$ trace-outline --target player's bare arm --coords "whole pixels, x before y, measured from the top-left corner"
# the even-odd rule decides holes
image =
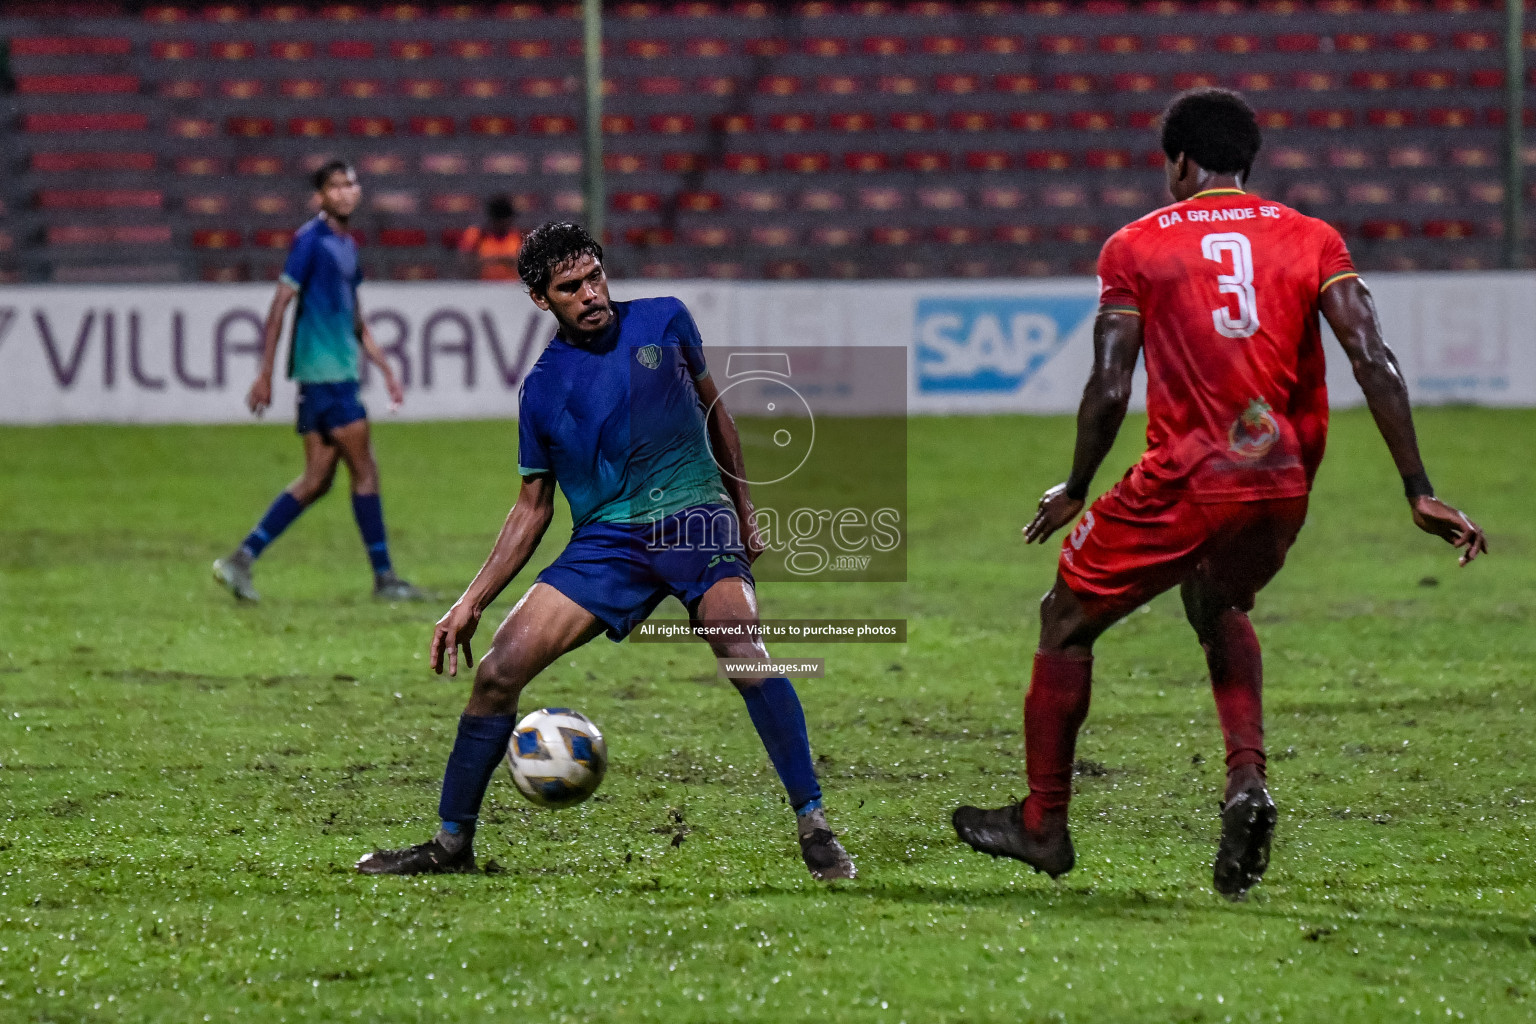
[[[523,479],[518,496],[487,559],[464,593],[436,625],[429,653],[429,662],[434,672],[456,675],[458,667],[458,648],[463,647],[466,666],[473,667],[474,662],[470,643],[484,611],[525,566],[537,548],[553,517],[555,485],[552,476],[540,475]]]
[[[272,398],[272,380],[284,318],[288,307],[297,293],[293,287],[285,282],[280,282],[275,293],[264,325],[262,359],[260,368],[247,396],[247,405],[253,413],[259,416],[270,406]]]
[[[1078,413],[1077,432],[1072,469],[1067,480],[1045,491],[1035,516],[1023,530],[1027,543],[1043,543],[1057,530],[1073,521],[1081,512],[1094,475],[1112,447],[1129,405],[1135,367],[1143,341],[1141,316],[1129,313],[1101,310],[1094,323],[1094,363]]]
[[[1395,357],[1383,338],[1373,299],[1364,282],[1353,277],[1336,282],[1322,293],[1321,310],[1350,360],[1355,377],[1404,483],[1415,524],[1423,531],[1442,538],[1462,552],[1459,562],[1464,565],[1489,549],[1484,531],[1461,511],[1435,497],[1420,455],[1407,389]]]
[[[403,387],[381,348],[377,344],[366,321],[359,301],[355,316],[354,330],[366,357],[383,374],[386,388],[392,407],[397,409],[403,404],[404,396]]]
[[[711,449],[723,472],[722,482],[730,495],[742,530],[742,537],[749,564],[759,557],[764,548],[755,519],[755,511],[746,477],[739,435],[733,418],[720,397],[719,388],[712,376],[706,376],[694,383],[703,405],[709,412],[707,425]]]

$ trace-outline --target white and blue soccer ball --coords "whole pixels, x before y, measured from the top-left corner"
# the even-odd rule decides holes
[[[560,808],[572,806],[588,798],[598,788],[605,774],[608,759],[605,741],[597,726],[582,714],[566,708],[546,708],[532,712],[519,722],[509,743],[508,758],[514,782],[521,793],[533,803],[541,807]]]

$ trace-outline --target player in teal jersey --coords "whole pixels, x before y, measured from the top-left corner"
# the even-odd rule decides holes
[[[262,366],[248,394],[247,405],[258,417],[271,404],[273,371],[285,313],[292,299],[298,298],[288,362],[288,376],[299,383],[297,430],[303,440],[306,468],[273,503],[261,521],[231,554],[214,562],[214,576],[240,600],[258,600],[250,573],[255,559],[302,511],[329,491],[339,461],[345,461],[351,479],[352,507],[374,574],[374,596],[388,600],[420,600],[428,596],[395,574],[389,555],[380,497],[378,471],[372,451],[366,412],[358,397],[359,347],[382,373],[393,406],[403,402],[402,386],[367,328],[356,293],[362,277],[356,243],[347,230],[347,222],[361,199],[361,190],[352,167],[335,160],[318,169],[313,179],[321,212],[297,232],[266,321]]]

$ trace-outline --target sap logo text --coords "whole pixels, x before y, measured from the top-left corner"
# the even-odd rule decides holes
[[[1096,299],[1091,293],[1024,297],[919,298],[916,311],[916,328],[918,389],[924,392],[1012,392],[1021,389],[1053,358],[1096,308]]]

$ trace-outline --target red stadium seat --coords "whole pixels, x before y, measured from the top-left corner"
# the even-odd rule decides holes
[[[943,36],[924,36],[920,42],[922,53],[935,56],[953,56],[963,53],[966,48],[966,41],[963,37],[957,36],[941,35]]]
[[[1022,131],[1041,131],[1048,130],[1054,126],[1055,122],[1054,115],[1044,111],[1015,111],[1009,115],[1009,125],[1012,129]]]
[[[683,79],[673,76],[648,76],[637,79],[636,88],[641,95],[682,95],[686,90]]]
[[[1274,47],[1277,51],[1287,53],[1315,52],[1321,49],[1322,40],[1319,35],[1311,33],[1286,33],[1275,36]]]
[[[1468,83],[1472,88],[1481,89],[1502,89],[1505,84],[1505,73],[1502,69],[1489,68],[1473,70],[1468,77]]]
[[[1345,192],[1346,202],[1357,205],[1387,205],[1396,203],[1398,198],[1396,191],[1391,185],[1380,182],[1356,182],[1348,185]]]
[[[898,95],[912,95],[922,91],[922,81],[916,77],[909,75],[883,75],[876,80],[876,88],[879,92]]]
[[[1289,129],[1294,123],[1294,117],[1290,111],[1280,110],[1261,110],[1256,113],[1261,127],[1265,129]]]
[[[1215,41],[1215,47],[1219,52],[1242,55],[1257,52],[1263,48],[1259,36],[1244,34],[1225,34],[1217,37]]]
[[[675,151],[663,154],[662,161],[663,170],[669,173],[684,174],[690,174],[700,172],[706,168],[707,162],[701,154],[685,151]]]
[[[1454,147],[1450,153],[1450,161],[1454,166],[1472,168],[1491,168],[1497,166],[1499,162],[1499,157],[1492,149],[1474,146]]]
[[[784,170],[796,173],[809,173],[818,174],[825,173],[829,170],[831,161],[829,155],[824,152],[799,152],[785,154],[782,158],[782,166]]]
[[[175,168],[178,174],[197,176],[209,176],[222,175],[225,171],[225,164],[221,159],[207,156],[191,156],[177,158]]]
[[[624,45],[624,54],[628,57],[649,60],[656,60],[669,57],[671,53],[671,48],[668,41],[661,39],[632,39],[626,41]]]
[[[276,156],[268,155],[253,155],[239,158],[236,162],[235,167],[236,173],[243,175],[271,177],[283,173],[284,167],[282,159]]]
[[[845,153],[843,159],[844,165],[848,170],[858,173],[876,173],[888,170],[890,165],[888,154],[881,152],[860,151]]]
[[[1413,88],[1441,91],[1454,88],[1457,83],[1457,75],[1455,71],[1446,69],[1419,69],[1412,72],[1410,79]]]
[[[728,56],[731,51],[730,43],[724,39],[716,37],[696,38],[687,40],[684,45],[684,51],[689,57],[708,59],[713,59]]]
[[[147,116],[141,113],[121,112],[117,113],[29,113],[22,116],[22,130],[29,133],[47,133],[128,132],[143,132],[148,126]]]
[[[1026,197],[1022,189],[1015,186],[994,186],[982,190],[980,197],[980,202],[983,207],[993,209],[1012,210],[1021,208],[1025,205]]]
[[[878,125],[872,112],[860,112],[839,112],[831,114],[828,120],[830,130],[837,132],[854,133],[872,131]]]
[[[429,198],[428,207],[432,212],[445,214],[469,214],[479,209],[480,202],[477,196],[463,192],[450,192],[448,193],[435,193]],[[457,245],[458,238],[456,233],[452,242],[445,241],[445,247],[451,248]]]
[[[509,43],[508,50],[509,55],[515,58],[530,60],[548,60],[552,55],[552,48],[548,40],[539,39],[537,40],[514,40]]]
[[[815,114],[807,112],[773,114],[769,120],[769,125],[772,131],[793,134],[798,134],[814,131],[816,127]]]
[[[860,208],[879,211],[888,211],[901,208],[905,205],[905,198],[902,192],[897,189],[887,186],[864,187],[858,190],[858,200]]]
[[[677,208],[683,212],[704,213],[718,211],[723,207],[723,198],[718,192],[710,191],[686,191],[678,194],[676,200]]]
[[[1470,127],[1476,123],[1476,116],[1474,111],[1469,108],[1459,108],[1437,107],[1427,111],[1425,115],[1427,123],[1432,127],[1439,128],[1457,128]]]
[[[1267,151],[1263,158],[1269,167],[1280,169],[1305,169],[1315,166],[1316,161],[1312,153],[1304,149],[1293,147],[1279,147],[1272,149],[1265,147]]]
[[[137,93],[140,89],[140,81],[137,76],[120,74],[49,74],[45,75],[20,75],[15,78],[16,92],[23,94],[98,94]]]
[[[951,185],[917,189],[916,195],[920,206],[927,209],[947,211],[966,207],[966,198],[964,193]]]
[[[1396,146],[1387,151],[1387,165],[1394,168],[1419,168],[1433,166],[1437,163],[1436,157],[1432,151],[1421,145]]]
[[[228,229],[199,229],[192,232],[191,243],[195,248],[224,250],[238,248],[242,245],[242,237],[239,231]]]
[[[930,173],[948,171],[950,167],[950,157],[947,152],[939,151],[910,151],[902,155],[902,166],[908,170],[925,173]]]
[[[779,193],[768,190],[750,190],[736,193],[733,199],[733,205],[738,209],[753,212],[771,212],[784,208],[784,197]]]
[[[1437,41],[1433,34],[1417,31],[1395,32],[1391,40],[1393,48],[1403,51],[1415,53],[1423,53],[1435,48]]]
[[[1061,242],[1080,245],[1099,244],[1107,235],[1106,229],[1096,224],[1067,224],[1055,226],[1052,230],[1052,237]]]
[[[1222,83],[1220,76],[1205,72],[1180,72],[1173,75],[1173,84],[1175,89],[1181,91],[1197,88],[1219,87]]]
[[[1099,201],[1106,206],[1125,208],[1136,208],[1147,209],[1155,205],[1149,193],[1141,188],[1122,186],[1109,186],[1100,190]]]
[[[495,48],[491,42],[483,39],[474,40],[453,40],[448,43],[448,52],[454,57],[465,60],[478,60],[491,58],[495,53]]]
[[[1027,74],[999,74],[993,78],[993,89],[999,93],[1016,94],[1032,93],[1040,91],[1040,83],[1038,77]]]
[[[208,49],[208,53],[211,59],[230,61],[241,61],[253,59],[256,55],[256,49],[254,43],[246,40],[225,40],[211,43]]]
[[[169,79],[161,81],[156,92],[160,97],[168,99],[199,99],[206,93],[205,84],[202,80],[188,79]]]
[[[557,78],[521,78],[518,83],[518,91],[524,95],[537,98],[546,98],[558,96],[570,91],[565,81]]]
[[[279,82],[279,95],[286,99],[297,99],[301,100],[316,99],[324,97],[326,93],[326,85],[323,79],[284,79]]]
[[[755,226],[750,229],[749,236],[752,243],[756,245],[775,247],[781,247],[794,244],[797,238],[797,233],[794,229],[783,226]]]
[[[505,94],[508,90],[508,83],[503,80],[491,78],[474,78],[462,80],[459,84],[459,95],[467,98],[484,99],[494,98]]]
[[[1311,109],[1307,114],[1307,123],[1312,128],[1337,130],[1352,127],[1355,122],[1354,112],[1346,108]]]
[[[1100,36],[1096,41],[1097,49],[1102,53],[1114,55],[1125,55],[1137,53],[1142,49],[1142,42],[1139,36],[1123,33]]]
[[[23,36],[10,39],[10,55],[14,57],[125,56],[132,52],[132,41],[125,37],[116,37],[64,35],[60,36]]]
[[[575,133],[577,126],[574,117],[559,115],[536,114],[529,118],[529,133],[536,135],[561,135]]]
[[[1185,54],[1197,52],[1202,46],[1202,41],[1198,36],[1183,34],[1164,34],[1158,36],[1157,47],[1159,51]]]
[[[983,237],[982,231],[976,227],[957,225],[944,225],[932,228],[932,236],[935,241],[941,244],[954,245],[974,245],[982,241]]]
[[[378,233],[377,243],[382,246],[393,248],[416,248],[425,247],[428,243],[427,231],[419,228],[397,228],[382,228]]]
[[[1058,91],[1074,93],[1079,95],[1091,93],[1096,90],[1096,83],[1093,76],[1080,73],[1072,73],[1068,74],[1059,74],[1053,77],[1053,88]]]
[[[443,137],[452,136],[455,132],[455,123],[453,117],[441,116],[417,116],[411,118],[408,125],[410,134],[417,136],[434,137]]]
[[[811,229],[810,240],[813,244],[828,247],[842,247],[854,244],[861,241],[861,233],[855,229],[843,226],[822,226]]]
[[[751,174],[762,173],[769,170],[769,162],[767,157],[761,154],[753,153],[734,152],[725,154],[721,161],[725,169],[734,173]]]
[[[685,230],[684,237],[687,244],[701,247],[716,248],[730,245],[734,240],[735,234],[730,228],[716,225],[691,227]]]
[[[502,136],[516,133],[516,124],[513,118],[499,115],[477,115],[469,119],[469,130],[471,134],[486,136]]]
[[[289,136],[307,138],[321,138],[333,136],[335,130],[333,119],[325,117],[298,117],[289,119],[286,125],[286,132]],[[265,127],[270,128],[270,119],[242,118],[247,130],[243,132],[234,130],[233,125],[229,134],[241,134],[247,137],[257,137],[251,133],[256,129],[258,122],[267,121]],[[270,130],[265,133],[270,134]]]
[[[851,95],[857,93],[861,87],[859,79],[848,75],[824,75],[817,78],[817,91],[823,93],[831,95]]]
[[[743,50],[747,56],[761,58],[776,58],[785,56],[789,49],[789,44],[785,40],[778,38],[758,38],[746,40],[743,44]]]
[[[648,162],[646,156],[638,154],[606,152],[603,157],[604,169],[610,173],[625,174],[640,173],[648,168]]]
[[[1405,220],[1366,220],[1360,224],[1360,233],[1362,237],[1373,241],[1398,240],[1409,237],[1412,231],[1411,227]]]
[[[1115,127],[1114,115],[1111,111],[1095,110],[1080,110],[1071,112],[1069,119],[1070,128],[1077,131],[1106,131]]]
[[[35,194],[38,208],[46,210],[118,209],[161,209],[164,198],[160,191],[151,189],[42,189]]]
[[[1068,169],[1071,165],[1071,155],[1063,151],[1051,150],[1031,150],[1024,153],[1024,167],[1033,170],[1047,170],[1058,171]]]
[[[803,84],[802,79],[797,76],[787,75],[767,75],[758,80],[757,92],[778,96],[794,95],[802,89]]]
[[[151,43],[151,53],[154,58],[160,60],[191,60],[197,56],[198,50],[196,43],[184,40],[156,40]]]
[[[809,37],[801,41],[801,51],[808,56],[826,58],[843,58],[849,53],[849,44],[847,40],[839,38],[821,37]]]
[[[998,225],[992,230],[992,240],[998,243],[1016,245],[1033,245],[1039,241],[1039,230],[1032,225],[1020,224]]]
[[[1280,87],[1280,79],[1278,74],[1271,72],[1241,72],[1235,78],[1236,87],[1243,92],[1263,92],[1273,90]]]
[[[1412,203],[1426,205],[1443,205],[1455,202],[1457,197],[1452,189],[1440,182],[1418,182],[1411,185],[1408,191],[1407,200]],[[1502,200],[1502,190],[1500,190],[1500,200]]]
[[[1042,35],[1039,39],[1039,49],[1044,53],[1060,56],[1079,54],[1087,51],[1087,42],[1084,37],[1072,35]]]
[[[1352,88],[1370,91],[1386,91],[1400,88],[1402,75],[1394,71],[1382,70],[1356,70],[1350,74],[1349,81]]]
[[[408,166],[404,158],[399,153],[369,153],[359,157],[358,165],[363,174],[371,177],[403,174],[408,170]]]
[[[711,126],[712,130],[719,133],[736,135],[741,134],[749,134],[755,131],[756,126],[754,118],[749,114],[716,114],[711,119]]]
[[[1356,53],[1365,52],[1375,49],[1377,45],[1377,39],[1373,34],[1352,32],[1338,34],[1333,37],[1334,51],[1341,53]]]
[[[889,124],[892,129],[905,132],[930,132],[936,130],[936,119],[932,113],[925,111],[909,111],[907,112],[897,112],[890,115]]]
[[[845,200],[841,193],[828,189],[811,189],[800,194],[797,201],[796,206],[802,210],[821,212],[840,210],[845,207]]]
[[[250,206],[254,213],[269,216],[286,215],[291,212],[293,205],[288,196],[281,194],[265,193],[251,197]]]
[[[1496,50],[1502,46],[1502,39],[1497,33],[1486,31],[1463,31],[1452,34],[1451,45],[1455,50],[1474,52],[1487,52]]]
[[[1480,181],[1467,184],[1466,192],[1468,199],[1474,202],[1495,205],[1504,203],[1505,187],[1503,183],[1495,181]]]
[[[1086,189],[1078,185],[1050,185],[1042,189],[1040,193],[1040,200],[1043,205],[1054,208],[1075,208],[1088,206],[1089,196]]]
[[[211,120],[204,118],[178,118],[170,118],[167,127],[168,134],[178,138],[191,139],[203,139],[215,137],[218,133],[218,128]]]
[[[1090,149],[1084,155],[1084,163],[1088,168],[1103,170],[1122,170],[1130,167],[1133,160],[1132,154],[1128,150],[1112,149]]]
[[[1375,161],[1371,153],[1365,149],[1357,146],[1335,146],[1330,148],[1327,154],[1327,162],[1329,166],[1340,169],[1355,170],[1367,168],[1374,165]]]
[[[368,138],[378,138],[394,134],[395,128],[393,120],[387,117],[365,116],[363,117],[353,117],[348,120],[347,130],[349,135]]]
[[[131,171],[136,172],[154,171],[157,162],[154,154],[147,152],[125,152],[103,151],[67,152],[40,151],[32,153],[29,164],[33,171],[47,173],[88,171],[111,172]]]
[[[1452,219],[1436,219],[1427,221],[1422,226],[1422,232],[1425,237],[1441,240],[1458,240],[1472,237],[1477,234],[1476,228],[1472,221]]]
[[[935,77],[934,84],[935,91],[943,94],[958,95],[965,95],[977,92],[981,89],[982,83],[979,76],[971,74],[942,74]]]
[[[965,154],[965,165],[969,170],[982,171],[1001,171],[1009,169],[1012,164],[1011,156],[1003,151],[989,150],[987,151],[970,151]]]
[[[1327,185],[1317,182],[1299,182],[1291,185],[1285,193],[1285,202],[1294,206],[1308,206],[1327,205],[1334,202],[1334,196],[1331,190]]]
[[[172,241],[171,228],[167,225],[105,226],[83,225],[58,225],[47,227],[44,238],[49,245],[146,245],[165,244]]]
[[[907,50],[906,40],[899,37],[889,36],[872,36],[862,40],[860,47],[861,52],[867,56],[888,57],[896,57],[904,55]]]
[[[1118,73],[1113,80],[1114,91],[1118,93],[1143,93],[1157,91],[1160,85],[1158,78],[1154,75],[1141,72]]]
[[[648,128],[653,133],[665,135],[692,134],[696,129],[696,123],[694,117],[689,114],[652,115],[648,120]]]
[[[954,111],[948,116],[947,123],[949,130],[960,132],[989,132],[996,129],[996,117],[989,111]]]
[[[996,55],[1012,55],[1025,52],[1027,46],[1024,39],[1018,36],[998,35],[987,35],[979,38],[977,48],[980,52]]]
[[[275,59],[297,61],[312,59],[315,54],[315,48],[313,43],[309,41],[274,41],[268,45],[268,55]]]
[[[453,175],[467,173],[470,168],[469,160],[461,153],[428,153],[421,156],[418,166],[422,172],[426,173],[444,175]]]
[[[344,79],[339,83],[338,90],[343,97],[351,99],[374,99],[384,96],[388,90],[382,81],[374,79]]]
[[[1398,108],[1384,109],[1379,108],[1368,111],[1367,117],[1368,123],[1374,127],[1385,128],[1399,128],[1411,126],[1415,121],[1415,112],[1411,110]]]
[[[417,100],[425,100],[434,99],[445,95],[448,91],[446,82],[442,79],[430,78],[409,78],[400,80],[398,87],[399,94],[405,98]]]

